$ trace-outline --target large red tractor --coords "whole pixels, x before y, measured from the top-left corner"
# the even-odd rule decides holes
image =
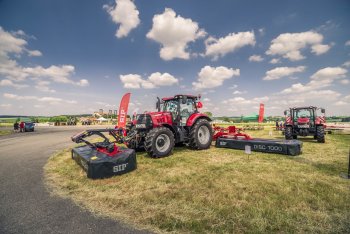
[[[207,149],[211,146],[213,131],[210,123],[211,119],[207,115],[200,113],[197,109],[201,107],[200,97],[189,95],[175,95],[174,97],[162,98],[162,100],[158,99],[156,106],[158,112],[145,112],[147,113],[137,115],[135,120],[127,124],[127,135],[125,138],[125,142],[129,148],[138,149],[144,148],[151,157],[163,157],[169,155],[172,151],[175,144],[187,144],[190,148],[198,150]]]
[[[325,109],[312,106],[308,107],[295,107],[288,110],[284,111],[284,115],[286,116],[285,129],[285,139],[289,140],[292,139],[297,139],[297,136],[313,136],[318,142],[323,143],[325,142],[325,124],[326,120],[325,115]],[[321,112],[321,115],[318,116],[317,112]]]

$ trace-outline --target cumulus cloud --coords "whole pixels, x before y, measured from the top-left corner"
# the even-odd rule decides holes
[[[350,46],[350,40],[349,40],[345,42],[345,46]]]
[[[235,95],[239,95],[247,93],[247,91],[241,91],[237,90],[232,93]]]
[[[205,55],[208,56],[213,57],[214,61],[220,57],[224,56],[228,53],[236,51],[241,48],[249,45],[254,46],[256,42],[255,40],[255,36],[253,31],[251,32],[247,31],[249,32],[245,32],[231,33],[225,37],[220,37],[222,38],[217,39],[213,37],[210,37],[205,41],[206,49]]]
[[[18,89],[20,89],[25,88],[30,86],[23,84],[18,84],[13,82],[13,81],[6,79],[0,81],[0,86],[5,86],[12,87]]]
[[[36,89],[42,92],[44,92],[55,93],[56,91],[48,87],[50,86],[47,86],[51,83],[48,81],[38,81],[36,85],[35,86]]]
[[[252,62],[260,62],[264,60],[260,55],[253,55],[249,57],[249,61]]]
[[[197,39],[202,37],[206,35],[205,31],[199,28],[198,23],[193,21],[188,18],[184,18],[176,13],[173,9],[167,8],[162,14],[158,14],[153,17],[153,24],[151,30],[147,33],[146,37],[155,41],[161,44],[160,57],[165,60],[171,60],[175,58],[185,59],[189,59],[190,55],[188,51],[188,43],[193,42]]]
[[[126,37],[132,29],[136,28],[139,25],[140,21],[139,16],[139,12],[136,7],[133,1],[129,0],[116,0],[114,6],[112,6],[104,5],[103,8],[108,12],[112,19],[116,24],[120,24],[120,25],[115,35],[118,38]]]
[[[151,89],[162,86],[170,86],[176,84],[178,84],[179,80],[173,76],[168,73],[164,73],[156,72],[151,74],[148,78],[149,79],[143,79],[141,75],[135,74],[120,75],[120,79],[123,84],[124,84],[124,88],[133,89],[137,89],[142,88],[147,89]]]
[[[281,34],[276,38],[272,40],[269,48],[266,52],[267,55],[279,55],[291,61],[296,61],[301,60],[305,58],[301,53],[301,51],[311,45],[311,52],[318,55],[325,53],[329,50],[330,46],[322,44],[323,36],[319,33],[311,31],[306,32],[296,33],[287,33]]]
[[[274,58],[272,59],[271,59],[269,63],[274,64],[276,64],[281,63],[280,59]]]
[[[29,96],[23,96],[15,94],[8,93],[4,93],[3,96],[3,97],[7,99],[20,100],[33,100],[41,102],[43,102],[51,104],[65,103],[70,104],[76,104],[77,102],[73,100],[65,100],[61,98],[51,97],[47,97]]]
[[[46,68],[40,66],[28,67],[24,67],[18,64],[16,60],[12,59],[11,56],[18,57],[22,54],[26,53],[30,56],[42,56],[41,52],[37,50],[28,50],[26,47],[27,41],[18,36],[25,36],[25,33],[22,31],[11,33],[4,31],[0,26],[0,75],[6,77],[6,80],[10,80],[14,84],[12,81],[19,82],[24,82],[27,78],[31,78],[34,80],[39,81],[42,79],[48,79],[55,82],[60,83],[72,84],[77,85],[84,86],[88,85],[88,81],[84,79],[77,82],[73,81],[70,77],[74,74],[75,68],[71,65],[52,65]],[[16,84],[16,87],[25,87],[27,86],[23,84]],[[9,81],[5,81],[6,85],[15,87],[14,85],[9,85]]]
[[[296,73],[304,72],[303,71],[307,68],[304,66],[300,66],[296,67],[278,67],[271,70],[267,71],[263,80],[275,80],[280,79],[283,77],[290,76]]]
[[[229,68],[222,66],[216,67],[206,66],[201,69],[202,70],[198,73],[198,77],[197,82],[193,82],[192,84],[195,90],[206,89],[217,87],[222,85],[225,80],[230,79],[235,76],[239,76],[240,74],[240,70],[238,69]]]
[[[344,78],[347,72],[347,70],[343,68],[339,67],[328,67],[319,70],[313,74],[310,78],[310,82],[304,85],[300,83],[293,84],[291,87],[285,89],[280,93],[284,94],[295,93],[307,92],[321,89],[330,86],[335,80],[339,79]]]
[[[345,67],[350,67],[350,60],[348,61],[346,61],[346,62],[341,65]]]

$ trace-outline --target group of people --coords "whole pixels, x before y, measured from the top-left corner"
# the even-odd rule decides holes
[[[276,128],[277,132],[278,130],[282,131],[284,128],[284,122],[282,121],[278,122],[280,121],[276,120]]]
[[[17,132],[25,132],[25,123],[23,121],[19,123],[16,121],[14,124],[14,131]]]

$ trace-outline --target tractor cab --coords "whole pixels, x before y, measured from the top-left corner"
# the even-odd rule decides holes
[[[158,100],[157,104],[157,108],[160,113],[160,111],[165,112],[169,112],[171,113],[173,122],[181,126],[186,126],[187,122],[187,121],[192,114],[197,113],[198,113],[198,107],[201,107],[201,103],[197,102],[198,98],[197,96],[187,95],[176,95],[176,96],[168,98],[163,98],[162,101]]]
[[[311,135],[320,142],[324,142],[324,131],[325,117],[324,115],[325,111],[323,108],[319,108],[312,106],[307,107],[294,107],[289,109],[284,112],[286,119],[285,135],[286,139],[295,139],[299,136],[309,136]]]

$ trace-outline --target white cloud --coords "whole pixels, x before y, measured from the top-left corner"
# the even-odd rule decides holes
[[[313,50],[311,50],[314,54],[319,55],[326,53],[330,48],[330,46],[329,45],[317,44],[318,45],[314,45],[310,48]]]
[[[149,76],[148,80],[154,84],[154,85],[161,86],[170,86],[178,83],[178,79],[177,79],[168,73],[164,73],[162,74],[158,72],[154,73],[153,73]]]
[[[29,56],[34,57],[42,56],[42,53],[38,50],[29,50],[27,51]]]
[[[88,80],[84,79],[79,80],[81,81],[76,82],[76,85],[84,87],[87,86],[89,86],[89,84]]]
[[[139,12],[136,7],[133,1],[129,0],[117,0],[115,1],[116,5],[115,6],[111,6],[105,5],[102,7],[107,10],[107,11],[110,15],[112,19],[116,24],[121,24],[115,34],[117,38],[127,37],[126,36],[128,35],[130,31],[138,26],[140,22],[139,16]]]
[[[170,8],[166,8],[162,14],[158,14],[153,17],[153,22],[152,29],[147,33],[146,37],[155,41],[161,44],[160,57],[165,60],[171,60],[175,58],[187,59],[191,58],[189,52],[187,51],[188,47],[188,43],[193,42],[197,39],[202,37],[206,35],[205,31],[199,28],[198,23],[193,21],[190,19],[181,17],[180,15],[176,16],[176,12]]]
[[[337,106],[341,106],[348,105],[350,104],[347,102],[342,101],[339,101],[335,102],[336,107]]]
[[[222,66],[218,67],[204,66],[198,74],[198,78],[197,82],[193,82],[192,84],[195,90],[205,89],[217,87],[222,85],[224,81],[231,78],[235,76],[239,76],[240,74],[240,70],[238,69],[229,68]]]
[[[313,91],[321,89],[330,86],[334,81],[335,80],[339,79],[344,78],[346,73],[347,73],[347,70],[340,67],[329,67],[318,70],[317,72],[316,72],[310,77],[311,81],[304,85],[300,83],[294,84],[289,88],[282,90],[281,94],[299,93]]]
[[[29,56],[42,56],[41,52],[37,50],[28,50],[25,46],[27,45],[27,41],[17,36],[25,36],[25,32],[21,31],[15,33],[11,33],[4,31],[0,26],[0,75],[4,76],[8,80],[19,82],[24,82],[27,78],[31,78],[35,80],[39,80],[43,78],[46,78],[58,83],[63,83],[84,86],[88,85],[87,80],[81,80],[77,82],[74,81],[69,77],[74,74],[75,68],[71,65],[59,65],[61,66],[52,65],[46,68],[41,66],[29,67],[24,67],[18,64],[16,60],[11,59],[11,54],[16,58],[20,57],[24,52],[27,52]],[[23,86],[23,84],[16,84],[17,87]],[[9,83],[7,80],[7,84]]]
[[[269,63],[274,64],[276,64],[281,63],[280,59],[274,58],[272,59],[271,59]]]
[[[1,104],[0,107],[7,108],[12,107],[12,104]]]
[[[42,92],[44,92],[55,93],[56,91],[52,89],[50,89],[48,85],[51,83],[48,81],[38,81],[36,85],[35,86],[36,89]]]
[[[314,80],[328,80],[332,81],[339,78],[344,78],[347,71],[346,69],[339,67],[328,67],[319,70],[311,76],[311,79]]]
[[[293,74],[302,72],[307,68],[304,66],[299,66],[297,67],[278,67],[271,70],[267,71],[263,80],[276,80],[281,78],[284,77],[293,75]]]
[[[344,79],[339,81],[340,83],[345,85],[350,83],[350,81],[348,79]]]
[[[13,81],[6,79],[0,81],[0,86],[6,86],[13,87],[17,89],[20,89],[25,88],[30,86],[23,84],[18,84],[13,82]]]
[[[232,93],[235,95],[239,95],[247,93],[247,91],[241,91],[237,90]]]
[[[349,40],[345,42],[345,46],[350,46],[350,40]]]
[[[66,103],[69,104],[76,104],[77,102],[73,100],[65,100],[61,98],[51,97],[46,97],[28,96],[22,96],[15,94],[5,93],[4,92],[3,97],[7,99],[20,100],[33,100],[41,102],[46,102],[50,104]]]
[[[292,61],[297,61],[306,58],[301,54],[301,50],[305,49],[306,47],[311,46],[311,50],[314,54],[319,55],[325,53],[329,50],[330,46],[322,44],[323,36],[319,33],[311,31],[296,33],[287,33],[281,34],[276,38],[271,41],[270,48],[266,52],[267,55],[279,55],[283,57]]]
[[[233,52],[245,46],[249,45],[254,46],[256,42],[255,40],[255,36],[253,31],[251,32],[248,31],[246,32],[231,33],[225,37],[220,37],[222,38],[217,39],[213,37],[210,37],[205,41],[206,49],[205,55],[208,56],[213,57],[214,60],[218,59],[220,56],[222,57],[226,55],[228,53]]]
[[[253,55],[249,57],[249,61],[252,62],[260,62],[264,60],[260,55]]]
[[[346,62],[341,65],[345,67],[350,67],[350,60],[348,61],[346,61]]]
[[[173,76],[168,73],[164,73],[156,72],[150,75],[147,80],[143,79],[140,75],[136,74],[134,74],[120,75],[120,79],[124,85],[124,88],[135,89],[143,88],[146,89],[152,89],[161,86],[170,86],[176,84],[178,84],[179,80]]]

